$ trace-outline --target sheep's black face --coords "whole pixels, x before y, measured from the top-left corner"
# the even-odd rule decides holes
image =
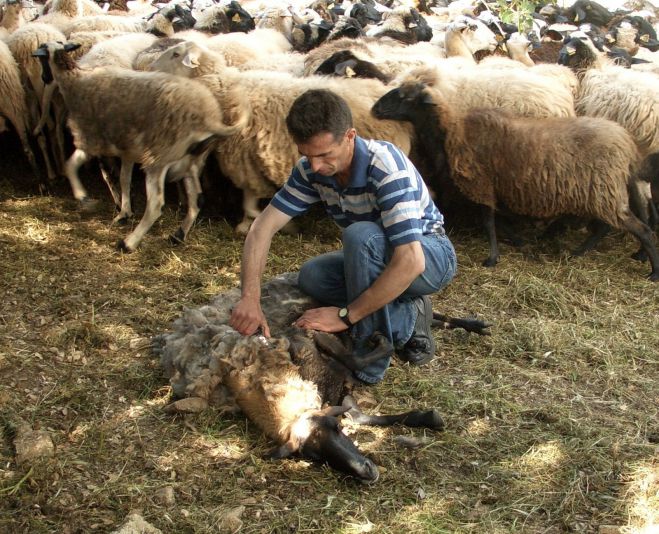
[[[406,121],[413,121],[418,113],[424,113],[423,106],[428,101],[422,84],[407,84],[390,91],[381,97],[374,105],[372,109],[373,115],[379,119],[384,119]]]
[[[362,27],[364,27],[369,24],[374,24],[380,22],[383,16],[372,6],[361,3],[353,5],[352,9],[349,14],[349,16],[356,19]]]
[[[176,17],[172,20],[173,27],[175,32],[184,31],[193,28],[197,20],[193,16],[191,11],[184,8],[179,4],[177,4],[174,9]]]
[[[332,468],[358,478],[365,482],[375,482],[380,476],[376,465],[362,454],[352,441],[342,432],[336,417],[324,415],[325,416],[313,416],[308,419],[310,427],[308,436],[301,445],[299,451],[302,456],[311,460],[326,463]]]
[[[604,7],[590,0],[577,0],[566,12],[568,19],[572,22],[582,23],[587,22],[600,26],[607,26],[614,15]]]
[[[330,75],[378,79],[388,84],[389,78],[376,67],[373,63],[359,59],[349,50],[344,50],[335,53],[323,62],[315,72],[315,74],[324,75]],[[348,68],[352,70],[348,74]]]
[[[594,53],[586,43],[579,37],[575,37],[566,40],[559,53],[558,63],[561,65],[567,66],[573,69],[587,68],[596,60]]]
[[[364,35],[363,28],[357,20],[353,18],[346,18],[341,23],[342,25],[339,29],[338,25],[334,28],[334,32],[328,40],[336,40],[345,37],[345,38],[356,39]]]
[[[406,27],[411,30],[417,41],[431,41],[433,34],[432,30],[425,19],[416,9],[411,9],[411,21],[406,21]]]
[[[253,17],[245,10],[236,1],[232,1],[225,10],[227,17],[230,22],[230,32],[240,32],[247,33],[255,28],[255,23]]]

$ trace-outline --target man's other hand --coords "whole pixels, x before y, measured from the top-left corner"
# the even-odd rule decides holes
[[[333,307],[323,307],[306,310],[303,314],[294,324],[300,328],[311,329],[325,332],[334,333],[345,331],[349,328],[341,319],[338,314],[340,308],[331,306]]]

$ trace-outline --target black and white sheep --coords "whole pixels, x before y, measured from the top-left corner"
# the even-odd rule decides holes
[[[450,106],[439,91],[419,83],[407,83],[389,92],[373,108],[374,114],[381,118],[411,121],[428,144],[435,147],[437,165],[443,163],[441,152],[445,152],[452,179],[460,191],[473,202],[483,207],[484,221],[490,244],[490,254],[483,265],[494,266],[499,256],[494,224],[494,211],[501,206],[524,216],[548,218],[569,214],[595,219],[635,235],[649,256],[653,268],[648,278],[659,282],[659,258],[651,229],[630,211],[629,197],[641,165],[641,157],[633,139],[623,127],[605,119],[587,117],[531,119],[514,117],[498,109],[477,109],[462,113]]]
[[[595,48],[591,41],[584,34],[575,34],[565,43],[558,62],[573,69],[579,80],[579,87],[575,102],[575,109],[579,115],[605,118],[616,122],[625,128],[634,139],[644,159],[659,152],[659,76],[650,72],[639,72],[610,64]],[[646,221],[656,216],[650,201],[646,207],[640,207],[642,216]],[[651,196],[649,179],[639,194],[644,196],[649,200]],[[659,181],[659,176],[647,176]]]
[[[29,116],[25,90],[21,82],[20,70],[8,47],[4,42],[0,40],[0,118],[7,119],[13,127],[21,142],[25,154],[36,177],[40,174],[29,140],[28,125]]]

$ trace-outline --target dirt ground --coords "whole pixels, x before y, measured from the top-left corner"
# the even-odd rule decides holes
[[[519,249],[503,244],[501,262],[494,270],[480,266],[488,248],[480,234],[463,230],[450,233],[458,254],[459,272],[453,284],[432,299],[435,309],[454,316],[475,316],[493,323],[491,338],[455,331],[437,331],[438,356],[422,369],[394,363],[383,382],[364,393],[373,398],[367,412],[396,412],[418,407],[436,407],[447,421],[442,433],[402,428],[372,429],[345,427],[383,472],[375,485],[362,485],[327,468],[296,459],[274,462],[262,458],[271,445],[244,417],[207,412],[186,418],[163,413],[171,391],[149,346],[151,336],[165,332],[185,308],[203,305],[219,292],[238,285],[242,241],[222,217],[202,217],[183,246],[173,247],[166,240],[182,217],[173,201],[134,254],[120,254],[113,246],[128,229],[110,225],[113,209],[106,191],[94,186],[94,195],[102,201],[100,212],[89,216],[78,212],[65,183],[41,194],[8,136],[0,136],[0,401],[3,434],[0,444],[0,533],[67,533],[112,532],[134,511],[165,533],[246,532],[367,532],[582,533],[656,532],[659,524],[658,418],[659,284],[645,280],[650,268],[629,258],[638,245],[630,238],[614,233],[584,258],[570,258],[567,252],[585,236],[579,229],[550,241],[536,240],[537,232],[525,228],[528,243]],[[327,220],[306,216],[301,235],[275,237],[266,277],[296,269],[306,258],[337,247],[338,232]],[[44,446],[40,457],[25,457],[21,439]],[[421,445],[413,449],[399,446],[395,436],[417,437]],[[137,214],[143,204],[137,183]]]

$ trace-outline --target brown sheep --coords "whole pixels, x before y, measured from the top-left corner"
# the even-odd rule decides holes
[[[640,241],[652,264],[651,280],[659,281],[659,258],[651,230],[632,213],[629,206],[629,189],[634,186],[641,163],[641,156],[632,137],[622,126],[605,119],[583,117],[530,119],[513,117],[498,109],[475,109],[462,114],[450,108],[440,92],[421,83],[408,82],[391,91],[377,102],[373,109],[375,117],[410,121],[414,124],[417,135],[435,148],[437,165],[443,164],[442,151],[456,187],[469,199],[484,208],[484,221],[490,244],[490,254],[483,264],[494,267],[499,256],[494,225],[494,210],[501,205],[520,215],[547,218],[570,214],[597,219],[615,228],[630,232]]]

